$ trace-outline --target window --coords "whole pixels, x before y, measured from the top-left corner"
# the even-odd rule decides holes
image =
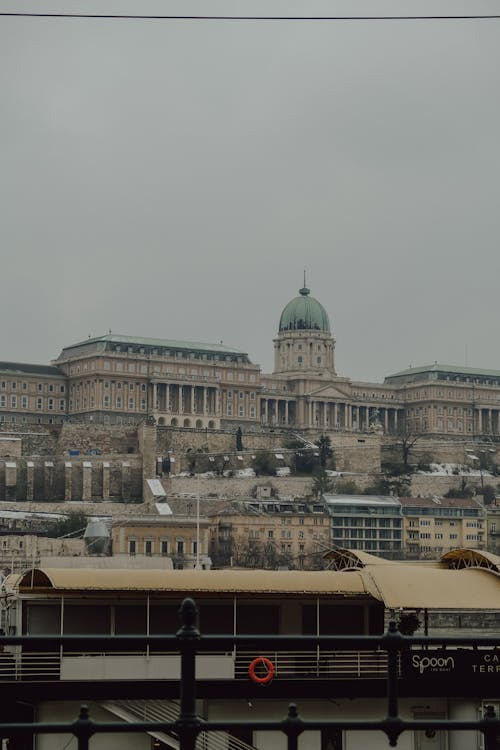
[[[129,398],[128,404],[128,408],[132,410],[134,409],[135,403],[133,398]]]
[[[268,537],[269,539],[273,539],[274,538],[274,534],[273,530],[269,530],[268,533]]]
[[[21,408],[26,409],[28,408],[28,397],[26,396],[22,396],[21,403]]]
[[[168,541],[166,540],[161,540],[161,555],[164,556],[168,555]]]
[[[48,388],[49,392],[53,393],[54,391],[54,386],[51,382],[51,384],[49,384]]]
[[[244,399],[244,393],[243,391],[239,391],[239,398],[240,400]]]
[[[182,539],[178,539],[177,542],[177,554],[181,555],[184,554],[184,542]]]
[[[152,554],[152,548],[153,544],[152,540],[145,540],[145,555],[147,556],[151,556]]]
[[[240,417],[244,416],[244,408],[245,407],[241,406],[239,408],[239,415]]]
[[[49,398],[48,401],[48,409],[50,410],[54,410],[54,400],[53,398]]]
[[[41,410],[42,408],[42,398],[37,398],[37,409]]]
[[[145,410],[146,408],[146,401],[145,399],[141,399],[141,410]]]
[[[116,396],[116,408],[122,408],[122,397],[120,396]]]
[[[43,390],[43,385],[42,383],[38,383],[37,386],[37,390],[38,392],[42,392]]]
[[[60,398],[59,407],[61,411],[64,411],[65,407],[65,399],[61,399]]]
[[[11,397],[11,408],[17,408],[17,396],[13,395]]]
[[[5,395],[1,395],[0,398],[0,407],[5,407],[6,405],[6,397]]]
[[[232,416],[232,406],[233,405],[229,404],[227,406],[227,414],[228,416]]]
[[[23,391],[27,391],[28,389],[27,383],[25,382],[23,382],[22,385],[22,389]]]
[[[132,539],[130,540],[129,541],[129,555],[135,555],[136,553],[136,540]]]
[[[301,366],[303,362],[303,358],[302,356],[298,356],[297,361],[298,365]]]
[[[233,396],[233,392],[232,390],[228,390],[227,393],[227,398],[228,400],[232,400]]]
[[[107,395],[106,394],[103,398],[103,405],[105,408],[109,408],[110,404],[110,397]]]

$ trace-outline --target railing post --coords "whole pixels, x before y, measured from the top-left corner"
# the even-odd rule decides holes
[[[90,737],[94,734],[93,722],[89,719],[89,710],[87,705],[82,705],[80,708],[79,718],[73,723],[73,733],[76,737],[78,742],[78,750],[88,750]]]
[[[303,732],[302,721],[298,714],[296,704],[291,703],[289,706],[287,718],[283,722],[283,730],[286,734],[288,739],[287,746],[287,750],[298,750],[298,736]]]
[[[495,721],[495,725],[492,726],[491,729],[487,728],[484,732],[484,750],[495,750],[497,746],[497,734],[499,733],[499,729],[498,724],[495,720],[497,719],[493,705],[488,705],[485,710],[484,719],[486,723],[491,720]]]
[[[402,641],[402,637],[397,627],[395,622],[391,621],[387,632],[384,637],[384,646],[387,652],[387,717],[385,721],[386,726],[385,731],[388,737],[390,746],[396,746],[398,738],[402,731],[400,726],[401,720],[398,713],[398,659],[400,652]]]
[[[194,601],[190,598],[185,598],[180,608],[181,626],[177,634],[181,656],[180,697],[180,713],[176,725],[180,741],[180,750],[194,750],[199,729],[199,722],[196,715],[195,704],[196,699],[195,682],[195,676],[197,641],[200,635],[196,625],[197,608]]]

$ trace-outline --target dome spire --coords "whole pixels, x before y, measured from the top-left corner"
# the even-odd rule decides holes
[[[299,293],[303,296],[306,296],[310,294],[310,289],[307,288],[306,283],[306,271],[304,268],[304,283],[303,288],[299,289]]]

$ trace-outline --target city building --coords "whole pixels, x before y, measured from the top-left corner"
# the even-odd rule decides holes
[[[405,431],[472,440],[500,435],[500,371],[456,367],[439,364],[405,370],[386,377],[384,383],[356,381],[336,372],[335,345],[327,311],[305,285],[282,311],[274,344],[274,372],[264,374],[244,350],[213,344],[109,334],[65,346],[51,366],[0,363],[0,422],[21,424],[58,423],[66,420],[111,424],[132,424],[152,418],[161,426],[202,429],[253,429],[280,426],[289,430],[357,434],[372,431],[389,434]]]
[[[403,540],[403,521],[401,504],[399,498],[367,495],[363,496],[349,495],[325,495],[324,500],[330,517],[331,529],[331,542],[333,546],[344,547],[354,550],[363,550],[384,557],[402,558],[404,549]]]
[[[302,498],[268,497],[229,503],[225,508],[210,515],[210,556],[215,565],[222,567],[230,566],[275,569],[280,567],[294,569],[323,569],[323,554],[329,546],[329,519],[322,501]]]
[[[208,569],[211,563],[208,557],[208,520],[206,516],[197,517],[176,515],[170,515],[130,517],[119,520],[115,520],[112,525],[112,547],[113,555],[120,555],[158,557],[167,557],[171,558],[176,569],[186,569],[193,568],[197,565],[202,569]]]
[[[404,522],[404,546],[406,555],[410,557],[435,558],[453,549],[465,547],[472,547],[479,550],[486,549],[488,541],[486,520],[488,511],[476,498],[456,498],[436,497],[422,498],[400,497],[400,501]]]

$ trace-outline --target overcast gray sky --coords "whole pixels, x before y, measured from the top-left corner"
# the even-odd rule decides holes
[[[301,287],[304,266],[310,291],[327,309],[337,343],[337,372],[354,379],[376,380],[408,366],[434,362],[500,369],[498,330],[500,287],[500,20],[411,22],[227,22],[55,20],[0,18],[0,294],[2,317],[0,359],[46,363],[69,343],[108,332],[199,341],[220,341],[241,348],[269,372],[280,311]],[[500,13],[500,0],[244,1],[84,0],[0,0],[0,10],[244,14],[327,14]]]

